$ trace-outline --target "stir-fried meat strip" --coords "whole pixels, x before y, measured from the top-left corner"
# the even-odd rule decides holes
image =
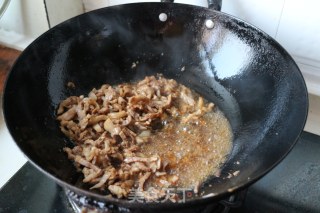
[[[161,75],[148,77],[135,84],[124,83],[114,87],[106,84],[99,89],[93,89],[87,97],[81,96],[72,96],[61,102],[57,111],[57,119],[60,123],[61,131],[76,143],[72,148],[63,148],[70,159],[74,161],[76,168],[83,173],[84,177],[83,181],[92,185],[91,189],[107,190],[119,198],[127,197],[131,189],[135,188],[142,191],[145,199],[157,199],[164,196],[164,191],[156,187],[152,188],[152,195],[144,189],[147,182],[151,180],[159,183],[158,186],[174,186],[179,179],[177,175],[168,174],[166,170],[168,162],[163,162],[158,155],[144,156],[140,151],[140,144],[152,142],[149,138],[153,131],[161,130],[160,122],[169,116],[175,117],[183,122],[192,122],[213,108],[213,103],[205,104],[202,98],[196,101],[189,89],[173,80],[164,79]]]

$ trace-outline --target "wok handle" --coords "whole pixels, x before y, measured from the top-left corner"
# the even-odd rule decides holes
[[[219,11],[221,11],[222,4],[222,0],[208,0],[208,7],[209,9],[213,9]],[[161,0],[161,2],[167,2],[172,3],[175,1],[173,0]]]
[[[222,0],[208,0],[208,7],[209,9],[213,9],[219,11],[221,11],[222,4]]]

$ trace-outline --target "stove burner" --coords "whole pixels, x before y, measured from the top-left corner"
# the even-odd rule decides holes
[[[150,213],[155,211],[153,209],[149,210],[134,209],[134,210],[105,203],[100,201],[96,201],[89,198],[85,196],[79,195],[67,189],[64,189],[66,194],[69,202],[73,209],[75,213]],[[215,213],[217,212],[222,213],[226,213],[234,211],[237,208],[241,207],[246,195],[247,190],[244,190],[232,195],[226,199],[222,200],[217,203],[215,203],[205,206],[191,208],[189,207],[185,209],[173,210],[165,210],[162,212],[171,213],[177,212],[182,213]]]

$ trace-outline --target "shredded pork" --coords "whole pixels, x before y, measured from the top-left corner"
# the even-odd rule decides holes
[[[83,182],[91,184],[91,189],[98,189],[109,192],[118,198],[127,198],[131,189],[139,189],[146,200],[157,199],[165,195],[161,187],[171,187],[176,185],[179,179],[178,174],[169,174],[167,170],[168,162],[163,162],[158,155],[146,156],[139,151],[142,143],[151,143],[150,136],[153,132],[161,130],[161,121],[170,116],[185,122],[195,122],[199,117],[212,110],[213,103],[205,104],[201,97],[196,100],[188,88],[171,79],[160,76],[149,76],[135,84],[124,83],[117,86],[102,85],[100,89],[93,89],[87,97],[81,96],[72,96],[61,102],[57,111],[57,119],[60,123],[61,131],[76,144],[73,148],[64,147],[69,159],[73,160],[76,168],[84,174]],[[146,191],[146,183],[151,180],[158,183],[152,190],[152,195]]]

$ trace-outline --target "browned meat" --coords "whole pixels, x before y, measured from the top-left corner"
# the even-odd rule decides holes
[[[140,178],[139,179],[139,185],[138,189],[142,191],[144,191],[144,185],[145,183],[151,175],[151,172],[147,172]]]
[[[111,193],[115,195],[119,198],[122,198],[127,196],[129,192],[129,191],[124,189],[120,186],[116,185],[110,185],[108,188]]]
[[[135,84],[121,84],[115,87],[105,84],[99,89],[94,89],[86,96],[72,96],[61,102],[57,111],[57,119],[60,123],[61,131],[75,142],[75,147],[64,149],[70,159],[73,160],[77,169],[83,173],[84,177],[83,181],[92,185],[91,189],[109,190],[109,192],[119,198],[127,197],[130,190],[135,187],[143,192],[143,196],[148,200],[158,199],[164,196],[164,191],[156,187],[149,190],[144,189],[153,181],[158,182],[160,186],[170,187],[176,185],[179,179],[177,175],[166,173],[168,162],[162,163],[162,159],[157,155],[144,156],[140,151],[141,144],[151,143],[150,138],[154,131],[162,128],[159,123],[170,116],[175,117],[183,122],[193,121],[212,109],[214,104],[205,104],[202,98],[196,101],[189,89],[173,80],[166,79],[160,76],[150,76]]]
[[[64,112],[65,110],[65,108],[70,108],[79,102],[79,97],[76,96],[72,96],[68,98],[61,102],[57,111],[57,113],[58,115]]]

